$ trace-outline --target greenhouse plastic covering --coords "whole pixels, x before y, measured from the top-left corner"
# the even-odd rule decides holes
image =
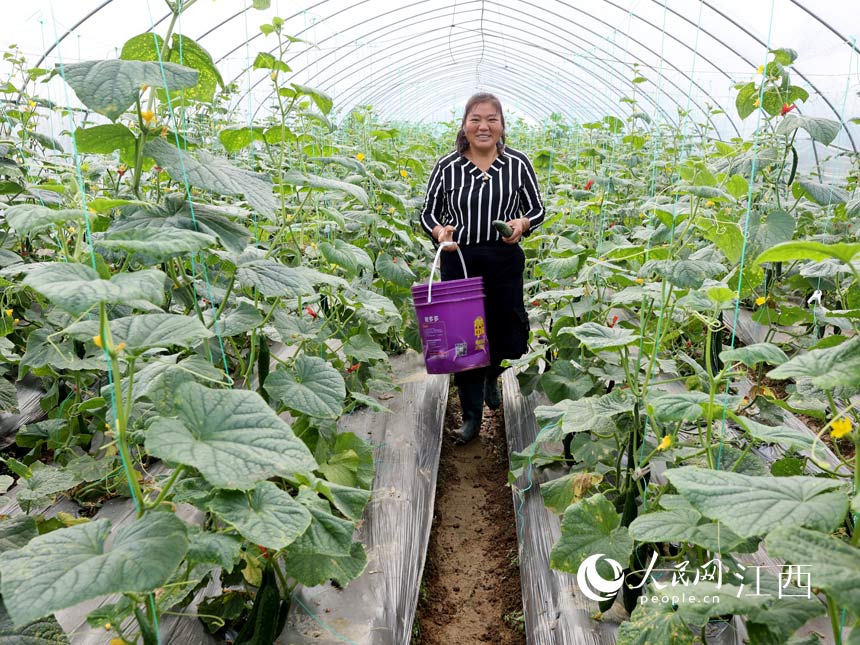
[[[283,32],[302,40],[292,44],[286,59],[294,82],[310,85],[331,95],[338,115],[345,115],[357,105],[372,105],[383,118],[424,122],[446,120],[458,112],[467,96],[480,89],[496,92],[511,112],[536,123],[555,113],[582,123],[611,114],[625,117],[633,108],[621,98],[635,98],[644,110],[665,121],[678,124],[679,111],[688,112],[714,136],[723,139],[746,134],[753,124],[740,122],[733,108],[734,84],[752,79],[758,66],[766,61],[766,48],[793,48],[799,55],[792,68],[810,90],[810,98],[799,108],[804,114],[842,120],[846,124],[835,145],[857,151],[860,127],[848,120],[860,115],[860,65],[854,37],[860,30],[860,15],[843,2],[818,3],[784,0],[753,2],[738,0],[545,1],[431,0],[403,3],[372,0],[272,1],[268,10],[255,10],[250,1],[207,1],[190,7],[177,29],[209,50],[225,81],[238,85],[232,106],[238,121],[254,119],[271,101],[265,70],[251,68],[258,52],[272,51],[274,41],[260,32],[259,25],[277,15],[285,20]],[[30,60],[43,66],[114,57],[127,39],[147,30],[164,30],[169,12],[162,1],[90,0],[67,2],[40,1],[4,6],[4,21],[17,27],[5,40],[14,39]],[[64,99],[60,78],[42,90],[60,104]]]

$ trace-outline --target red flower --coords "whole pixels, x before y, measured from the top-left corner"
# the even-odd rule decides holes
[[[353,373],[359,369],[361,365],[361,363],[357,363],[352,365],[346,370],[349,374]]]
[[[615,325],[618,321],[619,317],[616,315],[614,315],[612,320],[609,324],[608,326],[611,328],[615,326]]]
[[[270,556],[266,547],[259,545],[258,545],[261,551],[261,553],[264,559],[269,559]]]
[[[781,116],[784,116],[789,112],[796,108],[796,105],[793,103],[789,105],[787,103],[783,105],[783,106],[780,113]]]
[[[588,190],[592,187],[594,183],[594,179],[589,179],[587,183],[585,185],[583,189],[587,191]]]
[[[317,318],[317,313],[312,309],[310,305],[306,306],[305,311],[313,318]]]
[[[531,305],[534,306],[538,306],[540,305],[540,301],[538,300],[533,300],[532,302],[531,300]]]

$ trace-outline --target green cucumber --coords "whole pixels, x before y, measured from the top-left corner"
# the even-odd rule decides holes
[[[512,236],[514,231],[506,222],[499,220],[495,220],[491,223],[497,231],[505,238]]]

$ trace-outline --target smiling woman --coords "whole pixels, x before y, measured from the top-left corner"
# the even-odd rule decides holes
[[[487,335],[490,348],[491,361],[488,367],[457,373],[455,377],[463,411],[463,426],[454,433],[455,441],[464,443],[476,438],[480,429],[484,401],[492,410],[501,406],[497,383],[503,359],[519,358],[527,349],[528,321],[523,302],[523,276],[525,256],[518,243],[543,221],[543,207],[534,170],[524,154],[505,145],[505,122],[501,102],[492,94],[480,93],[468,99],[456,141],[457,149],[438,161],[431,175],[420,222],[437,243],[454,242],[444,248],[448,251],[461,250],[469,277],[484,277],[484,285]],[[447,252],[442,258],[442,280],[447,281],[465,277],[459,259]],[[491,224],[495,221],[506,222],[511,234],[505,237]]]

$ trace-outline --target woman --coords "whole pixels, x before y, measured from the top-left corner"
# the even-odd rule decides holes
[[[468,99],[456,141],[457,150],[439,160],[431,174],[421,218],[422,227],[437,243],[453,242],[442,255],[441,272],[443,281],[464,278],[463,271],[455,251],[459,248],[463,254],[470,278],[482,275],[485,295],[486,331],[490,349],[489,367],[455,373],[455,380],[463,411],[463,426],[455,432],[455,441],[465,443],[476,437],[480,429],[484,400],[491,409],[498,409],[501,403],[498,385],[502,360],[517,358],[526,353],[529,328],[523,300],[523,276],[525,256],[518,243],[543,221],[544,213],[535,172],[525,154],[505,146],[505,122],[500,101],[493,94],[479,93]],[[502,237],[490,223],[494,220],[505,220],[514,232],[508,237]]]

